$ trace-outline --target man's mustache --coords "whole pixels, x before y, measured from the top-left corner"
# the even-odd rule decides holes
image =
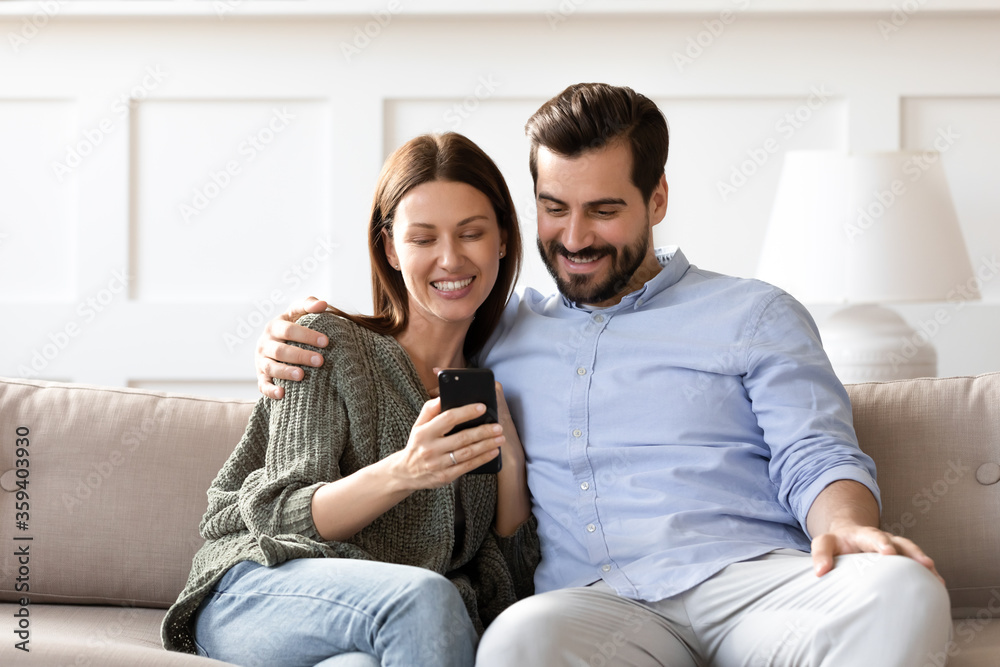
[[[557,241],[549,242],[548,249],[549,253],[555,255],[555,254],[562,255],[568,258],[572,256],[585,260],[597,259],[606,255],[614,257],[617,253],[616,249],[612,246],[598,246],[600,247],[591,246],[582,250],[572,253],[566,249],[566,247]]]

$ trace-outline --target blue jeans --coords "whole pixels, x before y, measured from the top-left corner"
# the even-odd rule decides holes
[[[195,616],[195,639],[199,654],[246,667],[280,665],[284,667],[415,666],[467,667],[474,664],[477,635],[458,591],[448,579],[426,569],[396,564],[337,558],[311,558],[288,561],[272,568],[245,560],[230,569],[201,604]]]

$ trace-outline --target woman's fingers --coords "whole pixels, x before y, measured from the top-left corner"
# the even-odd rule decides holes
[[[447,451],[451,451],[477,443],[484,442],[500,442],[495,439],[503,437],[503,428],[498,424],[485,424],[460,431],[442,438],[443,445]]]
[[[441,412],[440,399],[432,399],[424,404],[412,431],[406,450],[407,470],[419,488],[434,488],[447,484],[496,457],[505,441],[502,427],[497,424],[484,424],[449,434],[455,426],[481,416],[485,410],[485,406],[481,404],[468,405]]]
[[[499,456],[499,449],[493,446],[465,460],[459,460],[457,464],[451,465],[450,469],[453,474],[452,480],[475,469]],[[455,452],[456,461],[460,456],[471,452],[478,451],[478,449],[468,449],[463,453]]]
[[[440,398],[436,398],[428,401],[423,405],[416,421],[414,428],[425,425],[426,424],[441,414],[440,407]]]
[[[445,459],[449,465],[455,465],[469,461],[491,452],[499,452],[499,448],[503,445],[505,439],[503,435],[497,435],[492,431],[488,437],[455,448],[445,452]],[[456,462],[450,462],[453,455]],[[494,457],[491,456],[484,460],[489,460]]]
[[[474,419],[481,416],[485,411],[485,406],[481,403],[476,403],[450,409],[441,413],[435,425],[438,435],[443,436],[460,424]]]

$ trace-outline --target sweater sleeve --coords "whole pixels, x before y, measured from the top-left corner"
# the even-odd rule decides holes
[[[240,489],[245,479],[256,469],[264,465],[267,442],[267,430],[270,417],[271,401],[263,396],[255,406],[243,436],[212,483],[208,491],[208,508],[200,524],[200,534],[205,540],[219,539],[227,535],[244,531],[247,527],[240,514],[238,504]]]
[[[340,478],[339,460],[348,442],[346,413],[337,386],[339,360],[330,356],[340,356],[344,342],[338,339],[337,332],[321,325],[330,316],[307,316],[298,322],[328,334],[333,343],[321,368],[304,368],[305,378],[300,382],[278,382],[286,389],[283,400],[262,399],[255,410],[243,439],[210,490],[210,509],[203,522],[203,535],[207,538],[216,537],[220,529],[245,527],[255,538],[295,535],[322,542],[312,518],[311,505],[312,494],[323,484]]]
[[[534,572],[540,560],[540,549],[537,533],[537,520],[532,514],[526,521],[522,523],[511,536],[501,536],[494,531],[494,536],[501,553],[509,568],[518,600],[534,595],[534,587],[533,582]]]

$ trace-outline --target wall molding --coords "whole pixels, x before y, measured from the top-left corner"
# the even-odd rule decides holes
[[[1000,0],[845,0],[674,0],[553,0],[543,3],[533,0],[479,0],[473,3],[456,0],[354,0],[348,3],[325,0],[156,0],[12,0],[0,3],[0,17],[30,17],[40,13],[47,16],[64,18],[164,17],[225,19],[236,18],[368,17],[383,12],[405,16],[427,17],[528,16],[572,15],[663,16],[693,17],[717,15],[723,11],[762,16],[786,15],[791,16],[891,16],[893,12],[940,16],[1000,16]]]

